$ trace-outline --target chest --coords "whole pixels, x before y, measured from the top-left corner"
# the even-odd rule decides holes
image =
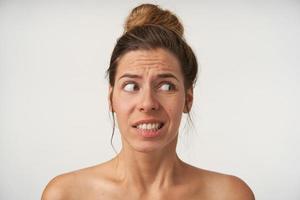
[[[177,200],[197,200],[202,199],[200,193],[194,189],[190,188],[186,188],[184,189],[170,189],[162,191],[156,191],[145,193],[138,191],[132,191],[120,189],[116,190],[104,191],[100,191],[100,190],[87,193],[84,195],[80,195],[83,197],[79,199],[90,200],[143,200],[164,200],[168,199]]]

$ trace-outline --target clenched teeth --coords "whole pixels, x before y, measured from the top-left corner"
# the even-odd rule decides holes
[[[138,130],[139,129],[148,130],[159,130],[157,129],[161,128],[161,123],[145,123],[137,125]]]

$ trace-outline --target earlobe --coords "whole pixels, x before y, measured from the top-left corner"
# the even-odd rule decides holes
[[[185,104],[183,112],[185,113],[189,113],[189,112],[191,109],[193,101],[193,89],[191,88],[189,89],[188,89],[186,93]]]

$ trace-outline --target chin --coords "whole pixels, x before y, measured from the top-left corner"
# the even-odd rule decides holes
[[[142,143],[140,142],[139,144],[135,144],[135,146],[133,143],[132,148],[136,151],[142,153],[153,153],[157,151],[161,151],[161,150],[164,146],[161,144],[154,144],[154,142],[142,142]]]
[[[175,136],[171,138],[161,138],[161,140],[151,141],[142,141],[140,140],[136,141],[132,141],[132,143],[130,145],[135,151],[143,153],[154,153],[161,152],[159,153],[166,152],[168,148],[168,150],[170,150],[174,149],[174,151],[176,151],[177,137],[178,136]]]
[[[174,149],[175,152],[176,150],[176,146],[178,133],[173,135],[174,134],[170,135],[170,131],[169,131],[162,129],[162,130],[159,134],[155,134],[155,136],[153,137],[145,137],[145,135],[141,134],[137,131],[136,130],[132,131],[130,135],[134,137],[127,137],[123,135],[123,147],[127,149],[127,148],[141,153],[150,153],[163,152],[167,150],[165,149]]]

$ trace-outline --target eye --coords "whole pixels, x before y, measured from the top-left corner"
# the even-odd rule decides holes
[[[138,88],[137,84],[135,83],[129,82],[131,83],[125,83],[123,87],[124,90],[128,92],[132,92],[137,90]]]
[[[159,88],[160,90],[165,91],[174,91],[176,88],[174,84],[170,83],[162,83]]]

